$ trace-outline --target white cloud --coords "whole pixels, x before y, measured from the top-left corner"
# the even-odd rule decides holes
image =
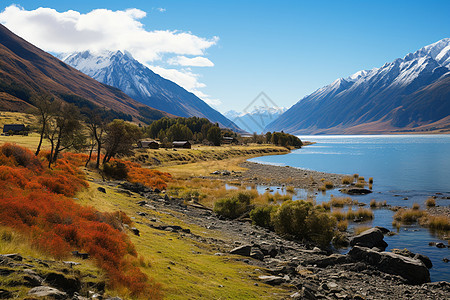
[[[164,8],[156,8],[156,10],[158,10],[160,12],[164,12],[167,10]]]
[[[152,65],[145,65],[153,71],[161,76],[174,82],[183,87],[190,92],[194,94],[210,105],[213,106],[218,106],[223,103],[218,99],[212,99],[211,96],[206,94],[198,89],[206,87],[206,85],[199,82],[199,75],[194,73],[189,69],[183,69],[179,70],[175,69],[169,69],[158,66]]]
[[[213,67],[214,63],[207,58],[198,56],[197,57],[189,58],[185,56],[177,56],[168,60],[168,63],[172,65],[186,66],[205,67]]]
[[[175,66],[210,67],[215,65],[207,58],[202,56],[208,48],[218,43],[218,37],[206,38],[200,37],[188,32],[164,30],[147,31],[139,20],[147,16],[146,12],[136,8],[114,11],[106,9],[96,9],[86,13],[82,13],[72,10],[59,12],[54,9],[41,7],[37,9],[28,11],[16,5],[11,5],[3,10],[0,14],[0,22],[21,37],[44,50],[55,53],[66,53],[89,50],[93,51],[112,50],[129,51],[135,59],[145,64],[151,64],[154,71],[162,76],[175,82],[200,97],[207,102],[218,103],[217,100],[210,100],[208,96],[198,90],[206,85],[198,81],[199,75],[194,73],[189,69],[167,69],[157,66],[168,63]],[[161,12],[165,12],[164,8],[157,8]],[[189,59],[186,55],[195,57]]]

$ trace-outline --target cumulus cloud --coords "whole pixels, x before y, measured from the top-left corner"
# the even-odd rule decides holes
[[[212,106],[218,106],[222,104],[221,100],[211,98],[211,96],[198,89],[206,87],[207,86],[199,81],[199,75],[194,73],[189,69],[183,69],[179,70],[175,69],[170,69],[154,65],[145,65],[151,69],[151,70],[165,78],[170,80],[176,83],[203,100],[207,103]]]
[[[189,58],[185,56],[177,56],[168,60],[168,63],[172,65],[186,66],[205,67],[212,67],[214,66],[213,62],[208,59],[208,58],[197,56],[198,57]]]
[[[86,13],[82,13],[72,10],[59,12],[54,9],[41,7],[34,10],[26,10],[16,5],[11,5],[3,10],[0,14],[0,22],[21,37],[44,50],[53,53],[66,53],[89,50],[93,51],[114,50],[128,51],[136,59],[142,63],[152,65],[154,71],[162,76],[174,81],[188,90],[196,93],[198,97],[201,93],[198,89],[206,86],[198,81],[199,76],[188,69],[166,69],[157,66],[167,64],[183,67],[215,66],[210,60],[203,56],[206,50],[218,42],[218,37],[206,38],[200,37],[188,32],[168,30],[146,30],[140,20],[147,16],[146,12],[136,8],[114,11],[106,9],[96,9]],[[164,8],[157,8],[161,12],[165,12]],[[190,58],[185,56],[196,56]]]

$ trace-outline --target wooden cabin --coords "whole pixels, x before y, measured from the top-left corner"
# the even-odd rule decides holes
[[[172,144],[173,148],[180,148],[191,149],[191,143],[188,141],[176,141],[172,142]]]
[[[25,125],[23,124],[5,124],[3,128],[3,134],[6,135],[7,135],[12,132],[12,134],[24,134],[26,131]]]
[[[160,143],[156,141],[152,140],[153,141],[139,141],[137,144],[139,148],[159,149],[160,145]]]
[[[232,137],[223,137],[221,141],[222,144],[238,144],[238,140],[236,138]]]

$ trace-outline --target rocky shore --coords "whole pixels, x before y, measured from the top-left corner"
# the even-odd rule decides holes
[[[144,219],[135,226],[148,226],[164,231],[170,231],[178,234],[180,239],[193,239],[211,246],[218,252],[213,255],[223,256],[256,267],[254,274],[255,285],[265,284],[282,287],[288,291],[291,299],[446,299],[450,291],[450,284],[446,282],[429,282],[427,259],[424,255],[401,252],[384,252],[386,245],[383,239],[388,230],[381,228],[373,228],[351,239],[352,249],[345,255],[334,253],[330,250],[320,249],[311,244],[287,240],[266,229],[255,226],[245,221],[225,220],[218,217],[209,209],[195,202],[188,202],[184,199],[171,197],[152,192],[144,187],[141,191],[138,186],[122,185],[121,188],[140,194],[143,200],[136,203],[136,214]],[[164,224],[157,215],[161,214],[175,214],[185,224],[193,224],[218,233],[219,238],[209,238],[199,235],[193,234],[189,228],[184,228],[176,224]],[[225,279],[223,285],[227,284]]]
[[[278,185],[288,185],[304,189],[316,189],[323,184],[322,181],[327,181],[332,182],[334,187],[338,187],[342,186],[342,180],[344,175],[307,170],[295,168],[288,166],[283,167],[279,166],[261,164],[247,161],[241,164],[241,167],[247,168],[248,170],[242,173],[242,179],[256,184],[273,186]]]

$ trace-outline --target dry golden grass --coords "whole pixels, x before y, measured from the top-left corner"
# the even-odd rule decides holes
[[[358,226],[354,228],[354,234],[357,235],[358,235],[363,232],[371,228],[372,227],[366,226],[362,225],[364,226]]]
[[[351,176],[344,176],[342,179],[342,183],[345,184],[351,184],[354,180],[355,179]]]
[[[427,207],[432,207],[436,206],[436,201],[434,197],[431,197],[427,198],[427,199],[425,203]]]
[[[335,197],[333,194],[332,196],[331,194],[329,203],[330,203],[332,207],[343,207],[347,205],[357,205],[359,201],[355,200],[354,200],[350,197]]]
[[[412,223],[417,221],[428,214],[424,211],[419,209],[406,209],[402,208],[397,211],[394,215],[394,220],[401,222],[408,223]]]
[[[342,232],[346,231],[348,227],[348,221],[346,220],[340,220],[337,224],[337,229]]]

